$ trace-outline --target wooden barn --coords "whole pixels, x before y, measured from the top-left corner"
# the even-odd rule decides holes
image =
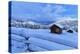
[[[50,25],[50,29],[51,33],[61,34],[62,32],[62,27],[58,25],[54,24],[51,26]]]

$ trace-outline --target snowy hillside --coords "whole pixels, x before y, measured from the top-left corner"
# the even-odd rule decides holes
[[[52,33],[54,34],[50,33],[50,30],[48,29],[43,30],[45,29],[35,29],[37,30],[33,29],[29,29],[21,28],[11,27],[12,31],[11,29],[11,39],[12,47],[11,45],[12,49],[12,52],[16,52],[14,53],[19,52],[30,52],[41,51],[45,51],[60,50],[74,49],[79,48],[77,46],[78,42],[77,44],[78,37],[76,36],[79,34],[75,33],[71,33],[73,34],[64,31],[62,34],[56,34]]]
[[[49,27],[53,25],[54,24],[61,26],[64,30],[66,30],[70,29],[74,31],[78,31],[78,20],[76,19],[62,19],[64,20],[60,20],[53,23],[49,25]]]

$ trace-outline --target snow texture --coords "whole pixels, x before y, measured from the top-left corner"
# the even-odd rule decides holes
[[[43,51],[47,51],[58,50],[62,50],[73,49],[78,48],[77,45],[78,45],[77,41],[78,37],[77,38],[78,34],[76,33],[69,33],[65,31],[64,30],[62,34],[60,34],[50,33],[50,30],[48,29],[32,29],[22,28],[14,27],[10,27],[11,29],[11,46],[12,44],[11,49],[13,53],[20,52],[28,52]]]

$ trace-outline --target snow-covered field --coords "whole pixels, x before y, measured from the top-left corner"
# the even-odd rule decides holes
[[[15,53],[18,52],[29,52],[42,51],[46,51],[59,50],[63,50],[74,49],[78,48],[77,46],[78,42],[77,44],[78,37],[76,36],[78,36],[77,32],[73,33],[69,33],[65,31],[64,30],[62,34],[60,34],[50,33],[50,30],[48,29],[32,29],[22,28],[10,27],[11,29],[11,35],[10,33],[11,41],[10,39],[11,43],[11,52]]]
[[[10,50],[11,48],[11,52],[15,53],[20,52],[30,52],[45,51],[49,51],[58,50],[62,50],[77,49],[78,47],[78,29],[77,31],[78,27],[76,26],[78,26],[77,22],[79,22],[75,19],[64,19],[66,20],[61,20],[54,22],[50,24],[46,24],[48,25],[39,23],[32,21],[25,21],[15,20],[11,20],[11,26],[9,27],[11,31],[10,30],[10,35],[9,36],[11,40],[9,41],[11,41],[10,46],[11,44]],[[62,29],[62,34],[60,34],[50,33],[50,27],[54,24],[55,24],[59,26],[60,27],[61,25]],[[69,31],[69,29],[73,31],[73,33],[71,33],[67,32],[68,29]]]

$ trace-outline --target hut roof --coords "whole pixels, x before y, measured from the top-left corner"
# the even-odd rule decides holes
[[[53,23],[48,26],[50,27],[54,25],[59,26],[57,27],[63,28],[63,25],[55,23]]]

